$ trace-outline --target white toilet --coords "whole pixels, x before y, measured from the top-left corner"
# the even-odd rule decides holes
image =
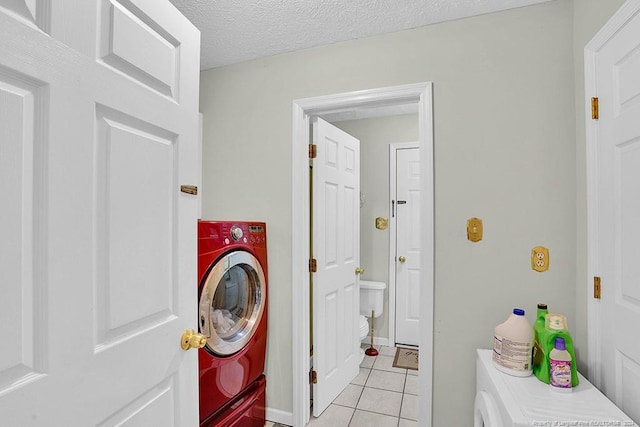
[[[384,293],[386,286],[386,284],[382,282],[360,280],[360,316],[359,320],[360,334],[360,341],[363,342],[369,333],[370,327],[366,317],[370,317],[373,309],[376,319],[383,313]],[[361,361],[364,357],[364,350],[361,348]]]

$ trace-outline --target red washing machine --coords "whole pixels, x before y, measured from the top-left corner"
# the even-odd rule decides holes
[[[198,221],[199,331],[207,337],[207,345],[199,351],[199,386],[200,426],[264,427],[265,422],[265,395],[266,383],[264,372],[267,336],[267,255],[266,224],[261,222]]]

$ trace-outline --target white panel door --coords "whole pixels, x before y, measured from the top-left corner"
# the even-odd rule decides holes
[[[8,426],[194,426],[198,425],[197,395],[197,352],[180,349],[180,338],[184,328],[196,328],[196,198],[180,192],[180,184],[196,184],[198,117],[199,32],[167,1],[147,0],[0,0],[0,199],[3,205],[0,226],[0,274],[3,292],[0,301],[0,424]]]
[[[317,147],[317,157],[313,162],[313,208],[313,256],[317,261],[317,273],[313,274],[313,368],[317,373],[317,382],[313,387],[313,415],[318,417],[359,372],[359,282],[355,271],[360,261],[359,184],[360,170],[359,141],[323,120],[318,118],[314,124],[314,140]]]
[[[640,2],[636,2],[635,13],[604,45],[595,56],[596,81],[600,107],[600,117],[596,123],[598,135],[596,139],[596,163],[590,172],[597,178],[592,194],[596,196],[597,206],[590,219],[595,221],[598,244],[591,248],[595,259],[594,273],[601,277],[602,285],[601,297],[599,303],[601,319],[598,343],[601,371],[599,387],[636,422],[640,422],[640,342],[637,338],[640,327],[640,231],[639,223],[640,215]]]
[[[395,256],[396,276],[396,300],[395,343],[404,344],[415,346],[419,346],[420,306],[420,182],[420,163],[419,148],[405,148],[396,151],[396,250]]]

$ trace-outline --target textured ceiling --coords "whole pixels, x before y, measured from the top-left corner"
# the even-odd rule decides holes
[[[421,26],[451,20],[544,2],[549,0],[245,0],[170,0],[202,33],[201,69],[207,69],[282,53]]]

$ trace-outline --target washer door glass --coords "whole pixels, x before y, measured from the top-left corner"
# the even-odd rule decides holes
[[[264,310],[264,303],[266,295],[266,283],[263,270],[259,262],[251,253],[243,251],[235,251],[226,255],[215,263],[207,275],[201,290],[199,308],[199,324],[201,332],[207,337],[207,349],[215,354],[224,356],[234,354],[243,348],[249,341],[255,332]]]

